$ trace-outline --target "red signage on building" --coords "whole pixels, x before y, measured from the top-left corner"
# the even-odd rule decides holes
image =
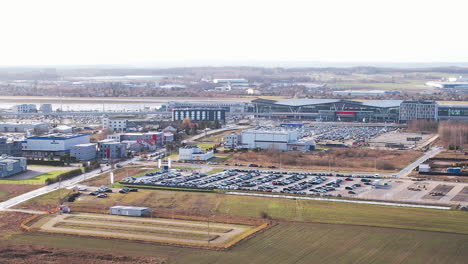
[[[336,114],[343,115],[354,115],[357,113],[354,111],[337,111]]]

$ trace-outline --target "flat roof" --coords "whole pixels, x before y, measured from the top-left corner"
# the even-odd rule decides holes
[[[112,206],[111,209],[116,209],[133,210],[149,210],[149,208],[147,207],[143,207],[127,206]]]
[[[331,99],[321,99],[303,98],[301,99],[294,99],[276,100],[272,100],[258,99],[251,101],[253,102],[288,106],[297,107],[302,106],[315,105],[335,103],[341,102],[344,103],[357,104],[365,106],[380,107],[398,107],[404,100],[379,100],[361,101],[353,100]]]
[[[85,136],[89,136],[90,135],[86,133],[80,134],[65,134],[58,133],[54,134],[50,134],[41,136],[38,136],[28,137],[27,140],[33,139],[34,140],[64,140],[81,137]]]

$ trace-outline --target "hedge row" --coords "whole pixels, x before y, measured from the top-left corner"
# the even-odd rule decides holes
[[[57,166],[63,166],[66,164],[62,161],[52,160],[30,160],[28,159],[27,161],[28,165],[40,165]]]
[[[65,172],[61,174],[55,178],[50,178],[46,179],[45,184],[48,185],[61,181],[73,178],[82,174],[83,174],[82,170],[79,168],[77,169],[71,170],[67,172]]]
[[[89,172],[95,169],[100,168],[100,163],[96,162],[91,162],[89,166],[84,166],[84,169],[85,173]]]

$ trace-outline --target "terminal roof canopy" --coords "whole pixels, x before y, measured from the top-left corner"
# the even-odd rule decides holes
[[[403,100],[383,100],[361,101],[348,100],[334,99],[316,99],[304,98],[302,99],[291,99],[279,100],[257,99],[252,101],[253,103],[278,105],[296,107],[302,107],[307,106],[327,104],[342,103],[354,104],[366,106],[387,108],[394,107],[399,107]]]

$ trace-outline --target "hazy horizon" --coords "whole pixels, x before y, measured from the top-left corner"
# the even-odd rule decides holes
[[[184,0],[164,1],[139,1],[103,0],[99,1],[20,0],[0,2],[0,8],[4,11],[0,19],[2,27],[2,41],[0,45],[0,66],[93,65],[134,65],[138,67],[153,65],[160,67],[194,65],[208,66],[215,65],[280,65],[285,62],[304,66],[312,63],[328,65],[339,64],[361,65],[419,63],[436,64],[468,64],[468,37],[464,33],[466,23],[465,19],[468,2],[459,0],[434,1],[406,0],[381,1],[363,0],[348,1],[340,0],[320,0],[316,1],[292,0],[287,2],[258,0],[220,1],[211,0],[189,1]]]

